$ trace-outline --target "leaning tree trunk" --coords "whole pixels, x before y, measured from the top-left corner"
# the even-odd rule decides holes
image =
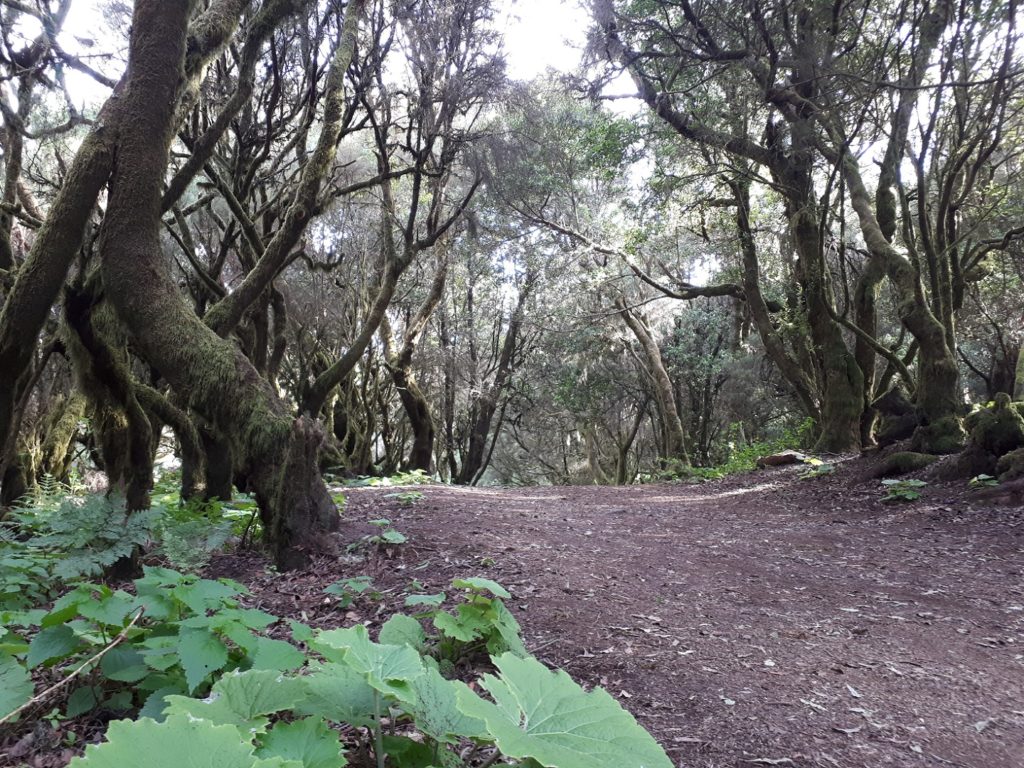
[[[235,460],[248,476],[279,568],[304,566],[311,551],[322,547],[324,532],[338,529],[338,514],[317,469],[317,452],[323,437],[312,420],[291,418],[288,407],[231,342],[219,337],[190,310],[167,271],[160,244],[161,192],[174,130],[190,5],[189,0],[136,0],[129,52],[129,75],[122,100],[125,113],[100,241],[104,283],[109,297],[136,342],[139,352],[193,408],[230,440]]]
[[[616,307],[627,325],[639,343],[646,359],[648,368],[656,388],[656,396],[663,418],[666,441],[663,459],[680,462],[684,466],[689,466],[689,459],[686,448],[685,433],[676,405],[674,388],[664,364],[657,344],[644,324],[632,311],[620,296],[615,302]]]

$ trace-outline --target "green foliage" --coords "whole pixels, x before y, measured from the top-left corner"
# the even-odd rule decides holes
[[[906,480],[888,479],[882,481],[882,485],[886,490],[886,494],[882,497],[882,501],[886,503],[905,502],[917,501],[921,496],[920,489],[928,484],[924,481],[913,479]]]
[[[996,487],[1000,484],[997,478],[987,474],[979,474],[969,480],[968,487],[972,489],[979,489],[991,487]]]
[[[17,709],[30,700],[33,694],[33,685],[28,672],[14,657],[6,653],[0,653],[0,718],[5,716]]]
[[[499,751],[487,764],[502,756],[523,768],[575,768],[631,765],[643,768],[663,768],[672,765],[655,741],[602,689],[586,693],[562,671],[552,672],[535,659],[506,653],[493,659],[500,676],[485,675],[480,684],[493,696],[493,703],[473,693],[467,685],[446,679],[441,673],[419,620],[398,614],[385,624],[376,643],[363,625],[317,632],[309,637],[311,655],[303,673],[290,674],[264,670],[233,671],[220,676],[203,699],[170,694],[158,709],[157,719],[111,722],[105,743],[88,747],[84,756],[71,761],[73,768],[110,768],[126,765],[269,768],[341,768],[347,764],[337,726],[353,744],[355,754],[371,756],[375,765],[414,768],[469,766],[461,755],[493,746]],[[454,582],[471,599],[496,601],[509,593],[487,579],[467,579]]]
[[[237,523],[226,515],[226,505],[218,500],[207,501],[193,499],[183,503],[174,503],[162,506],[155,528],[155,533],[161,544],[160,551],[174,567],[187,571],[197,571],[208,563],[211,555],[225,544],[235,529]]]
[[[272,675],[301,667],[306,662],[302,653],[290,643],[264,636],[263,631],[278,619],[261,611],[241,607],[237,599],[246,589],[230,580],[206,580],[162,568],[147,568],[143,577],[134,581],[135,595],[98,584],[80,584],[57,600],[49,611],[3,612],[5,653],[29,669],[39,666],[73,667],[94,655],[122,632],[126,635],[122,643],[108,652],[71,695],[69,714],[78,714],[98,706],[115,710],[142,708],[147,715],[160,716],[165,696],[203,691],[219,673],[239,669],[270,670]]]
[[[365,536],[347,547],[351,550],[367,545],[380,547],[395,546],[406,543],[408,539],[405,535],[393,528],[390,520],[385,518],[381,518],[368,521],[368,523],[380,529],[379,533]]]
[[[84,576],[96,576],[119,560],[130,556],[136,548],[147,544],[151,539],[153,527],[160,513],[157,509],[128,513],[123,499],[95,494],[82,499],[66,498],[51,513],[40,517],[40,535],[30,542],[33,546],[59,554],[59,559],[54,563],[53,572],[56,577],[65,581]]]
[[[464,713],[482,720],[502,753],[510,757],[534,760],[541,765],[562,768],[620,768],[627,765],[636,768],[672,768],[672,763],[661,748],[607,692],[601,689],[586,693],[563,670],[551,671],[534,658],[521,658],[505,653],[494,660],[501,676],[484,675],[480,684],[493,698],[493,703],[481,698],[464,684],[456,683],[459,709]]]
[[[352,487],[386,487],[431,484],[435,482],[427,472],[418,469],[407,472],[402,472],[386,477],[379,477],[361,476],[355,479],[345,480],[345,485]]]
[[[509,593],[494,581],[480,577],[453,579],[452,588],[461,591],[462,602],[455,606],[453,613],[442,609],[446,595],[414,595],[406,599],[406,606],[424,608],[416,617],[429,620],[439,634],[436,638],[428,639],[432,654],[442,662],[452,664],[462,658],[469,657],[485,652],[493,655],[509,652],[522,656],[526,655],[518,622],[501,600],[510,597]]]
[[[419,491],[406,491],[395,493],[387,494],[385,498],[393,498],[400,504],[403,506],[412,506],[416,503],[424,498],[424,494]]]
[[[338,605],[339,609],[347,609],[359,595],[366,595],[374,600],[379,600],[382,594],[372,588],[372,580],[366,576],[359,576],[339,580],[322,590],[327,594],[339,597]]]
[[[809,468],[800,475],[800,479],[813,479],[833,474],[837,468],[835,464],[823,461],[814,457],[806,457],[803,461]]]

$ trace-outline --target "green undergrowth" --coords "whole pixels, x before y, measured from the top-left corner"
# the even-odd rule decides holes
[[[728,476],[757,470],[757,460],[764,456],[780,453],[789,450],[798,450],[809,445],[813,438],[814,420],[806,419],[798,425],[784,429],[777,438],[751,442],[743,442],[731,441],[726,444],[727,454],[722,461],[712,466],[700,467],[686,466],[671,461],[659,472],[640,476],[640,482],[695,482],[720,479]],[[829,473],[825,471],[818,474]]]
[[[162,568],[151,568],[127,590],[94,583],[77,583],[46,608],[0,610],[0,718],[15,711],[36,694],[34,679],[71,678],[70,683],[22,714],[55,708],[50,718],[80,718],[93,711],[113,717],[102,743],[91,745],[70,763],[76,768],[125,768],[142,765],[154,768],[339,768],[346,765],[403,768],[452,768],[501,764],[533,768],[669,768],[672,764],[651,736],[604,690],[585,691],[563,671],[550,669],[526,652],[517,622],[502,601],[510,595],[501,585],[484,578],[455,579],[451,594],[413,594],[406,598],[407,613],[394,614],[381,625],[374,640],[365,625],[318,630],[245,606],[246,588],[229,580],[202,579]],[[372,590],[368,580],[346,580],[326,589],[342,601]],[[452,678],[457,662],[475,661],[468,682]]]

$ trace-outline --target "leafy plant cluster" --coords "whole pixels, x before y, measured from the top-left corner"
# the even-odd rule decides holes
[[[148,569],[133,595],[92,584],[79,585],[48,610],[5,616],[0,645],[0,717],[33,693],[27,668],[41,666],[73,667],[103,644],[109,649],[87,672],[66,703],[68,717],[97,707],[139,715],[111,723],[104,743],[91,746],[71,764],[76,768],[209,766],[219,768],[339,768],[350,765],[402,768],[455,768],[503,763],[528,768],[670,767],[672,763],[650,735],[604,690],[585,691],[563,671],[552,671],[525,652],[516,621],[500,599],[509,593],[488,579],[457,579],[451,584],[463,597],[452,613],[442,610],[446,595],[410,595],[405,602],[419,613],[392,615],[372,641],[365,626],[317,631],[292,621],[292,643],[267,637],[264,632],[277,618],[237,604],[243,587],[227,580],[204,580],[163,569]],[[494,670],[471,686],[447,676],[452,655],[486,649]],[[20,629],[26,625],[41,627],[35,636],[26,641]],[[110,638],[122,635],[124,642],[110,649]]]
[[[173,567],[193,572],[206,565],[213,553],[224,546],[232,536],[245,536],[251,529],[256,513],[256,503],[246,497],[232,502],[193,500],[182,502],[176,490],[157,491],[151,509],[128,513],[123,498],[101,494],[81,495],[59,484],[52,488],[44,481],[27,505],[14,509],[0,528],[0,609],[38,605],[53,597],[53,584],[97,576],[141,547],[153,556],[165,558]]]
[[[727,461],[712,467],[686,467],[679,465],[669,465],[654,476],[645,476],[642,480],[655,481],[715,480],[731,475],[752,471],[757,468],[757,460],[764,456],[805,447],[809,443],[814,430],[814,421],[806,418],[798,426],[786,428],[780,436],[771,440],[759,441],[744,444],[728,443],[729,455]]]
[[[345,480],[344,484],[349,487],[387,487],[417,485],[428,485],[436,482],[426,471],[418,469],[406,472],[399,472],[393,475],[376,477],[366,476]]]
[[[886,491],[881,500],[886,503],[912,502],[921,498],[921,489],[927,485],[927,482],[915,479],[887,479],[881,482]]]
[[[134,594],[100,584],[81,583],[59,598],[48,611],[40,609],[0,611],[0,662],[14,681],[27,682],[29,672],[40,667],[75,668],[108,648],[117,637],[121,642],[103,654],[99,663],[80,676],[67,701],[65,716],[74,717],[99,706],[112,711],[140,711],[144,715],[160,714],[166,695],[191,694],[206,688],[212,675],[239,668],[286,670],[299,668],[305,657],[293,644],[264,636],[263,631],[278,621],[276,616],[241,606],[238,597],[246,592],[244,586],[228,580],[207,580],[166,569],[149,567],[134,583]],[[21,705],[24,693],[0,698],[0,716]]]

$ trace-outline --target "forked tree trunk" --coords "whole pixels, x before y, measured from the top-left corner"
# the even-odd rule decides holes
[[[662,459],[680,462],[683,466],[689,466],[689,459],[686,448],[685,432],[676,405],[674,389],[657,344],[645,325],[626,304],[620,296],[614,304],[639,343],[644,354],[649,372],[655,384],[657,402],[663,418],[663,428],[665,435],[665,454]]]
[[[313,421],[292,418],[288,409],[235,346],[207,327],[186,304],[166,268],[160,245],[161,188],[165,176],[184,59],[186,31],[191,3],[186,0],[136,0],[129,54],[129,75],[122,103],[125,113],[100,241],[104,285],[119,315],[135,339],[139,352],[195,410],[229,438],[236,462],[246,474],[257,499],[267,535],[280,569],[304,566],[310,552],[323,547],[323,533],[337,529],[340,519],[318,471],[317,452],[323,437]]]

